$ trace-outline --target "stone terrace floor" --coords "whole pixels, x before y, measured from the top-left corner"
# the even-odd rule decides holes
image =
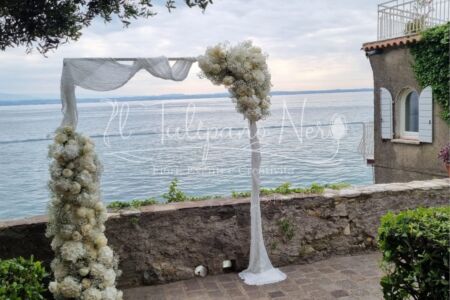
[[[285,299],[300,299],[316,300],[337,299],[341,300],[348,299],[374,300],[383,299],[379,281],[382,273],[379,267],[381,255],[376,253],[356,256],[340,256],[309,264],[288,266],[280,268],[289,276],[285,281],[275,284],[260,286],[247,286],[239,279],[237,274],[224,274],[154,286],[141,287],[124,290],[125,300],[159,300],[192,299],[204,300],[239,299],[274,299],[278,300]]]

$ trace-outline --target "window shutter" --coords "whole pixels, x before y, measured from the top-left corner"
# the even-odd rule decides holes
[[[383,88],[380,89],[381,107],[381,131],[382,139],[392,139],[393,134],[392,121],[392,97],[390,93],[387,89]]]
[[[421,92],[419,100],[419,138],[420,142],[427,143],[432,143],[433,138],[433,134],[432,130],[433,126],[433,109],[432,90],[431,86],[427,87]]]

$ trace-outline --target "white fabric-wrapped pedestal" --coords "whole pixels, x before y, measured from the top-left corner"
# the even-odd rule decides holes
[[[252,189],[251,194],[251,242],[249,264],[248,268],[239,274],[246,284],[251,285],[263,285],[278,282],[286,279],[286,275],[278,269],[273,267],[268,256],[264,242],[262,230],[262,225],[259,193],[260,195],[260,171],[261,157],[259,140],[257,134],[257,126],[255,121],[249,121],[251,152]]]

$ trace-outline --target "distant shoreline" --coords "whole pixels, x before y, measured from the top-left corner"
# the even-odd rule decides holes
[[[220,98],[228,97],[229,93],[211,93],[207,94],[171,94],[148,96],[133,96],[113,97],[91,98],[78,98],[77,103],[99,103],[107,99],[119,101],[140,101],[163,100],[172,100],[195,99]],[[314,94],[344,93],[370,92],[374,90],[371,88],[362,88],[360,89],[342,89],[320,90],[290,91],[275,91],[271,93],[272,96],[289,95]],[[10,106],[31,105],[54,104],[60,104],[60,99],[5,99],[0,101],[0,106]]]

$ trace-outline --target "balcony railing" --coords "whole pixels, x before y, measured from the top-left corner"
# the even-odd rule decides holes
[[[437,25],[444,24],[450,21],[450,0],[393,0],[378,5],[378,40],[381,40],[405,36],[417,33],[423,30]]]

